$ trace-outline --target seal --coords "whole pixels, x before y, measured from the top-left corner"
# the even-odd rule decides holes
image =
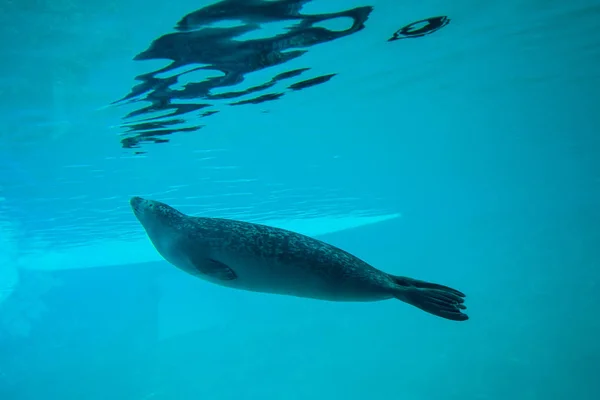
[[[274,227],[228,219],[195,217],[187,215],[164,203],[132,196],[130,204],[135,215],[144,228],[151,242],[165,260],[189,274],[216,284],[242,290],[342,302],[362,302],[377,301],[395,298],[442,318],[463,322],[469,318],[465,313],[464,294],[450,287],[386,273],[345,251],[311,237]]]

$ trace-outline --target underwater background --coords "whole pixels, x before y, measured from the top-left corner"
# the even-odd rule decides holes
[[[149,2],[136,0],[3,0],[0,23],[0,400],[43,399],[350,399],[599,399],[600,341],[600,99],[600,1],[528,1],[246,0]],[[231,218],[289,228],[345,249],[382,270],[455,287],[465,293],[470,320],[459,323],[438,318],[396,300],[372,303],[337,303],[231,290],[191,277],[161,259],[128,206],[131,195],[163,201],[193,215]]]

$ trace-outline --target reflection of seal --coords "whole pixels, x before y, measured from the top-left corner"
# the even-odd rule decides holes
[[[134,213],[145,229],[151,241],[159,253],[173,265],[195,276],[224,286],[252,291],[281,294],[334,301],[374,301],[396,298],[430,313],[450,320],[463,321],[469,318],[463,312],[464,294],[449,287],[385,273],[348,253],[318,240],[282,229],[256,224],[224,219],[190,217],[163,203],[134,196],[130,201]]]
[[[412,38],[421,37],[435,32],[449,24],[450,20],[447,16],[438,16],[414,22],[397,30],[388,41],[393,41],[406,38]]]

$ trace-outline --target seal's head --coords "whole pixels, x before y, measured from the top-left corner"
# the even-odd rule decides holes
[[[130,205],[136,217],[148,232],[157,228],[163,228],[176,225],[185,215],[169,205],[156,201],[142,198],[137,196],[130,199]]]
[[[173,243],[177,241],[179,231],[186,225],[185,222],[187,218],[184,214],[166,204],[157,201],[145,199],[136,196],[130,199],[130,204],[135,215],[142,225],[153,245],[162,256],[169,261],[174,260],[173,255]]]

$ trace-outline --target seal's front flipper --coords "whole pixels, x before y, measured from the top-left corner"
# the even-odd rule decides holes
[[[225,264],[213,259],[203,259],[198,261],[194,260],[190,260],[192,264],[197,270],[200,273],[217,279],[226,281],[233,280],[237,279],[237,274],[230,267]]]
[[[208,264],[210,267],[206,273],[206,274],[219,279],[224,280],[234,280],[238,277],[234,270],[229,267],[225,264],[213,259],[209,259]]]
[[[460,311],[465,310],[464,299],[465,295],[461,292],[452,288],[445,286],[404,277],[399,277],[390,275],[396,285],[394,289],[394,297],[434,315],[451,320],[460,321],[464,321],[468,319],[467,315]]]

